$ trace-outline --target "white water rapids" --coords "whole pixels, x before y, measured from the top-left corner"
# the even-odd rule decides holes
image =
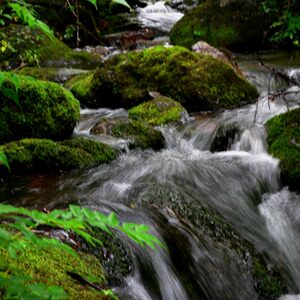
[[[60,176],[47,180],[47,186],[43,186],[41,178],[29,187],[21,183],[15,188],[21,204],[44,206],[51,208],[75,199],[81,204],[108,211],[115,210],[122,220],[144,223],[153,227],[153,233],[166,243],[168,251],[162,249],[154,250],[140,248],[128,242],[133,252],[134,272],[127,277],[124,286],[117,287],[116,291],[122,299],[150,300],[155,299],[171,300],[198,299],[260,299],[251,279],[245,271],[239,268],[237,262],[239,258],[229,249],[216,243],[205,235],[201,226],[191,225],[174,213],[171,204],[177,204],[190,215],[200,206],[216,211],[242,237],[253,244],[258,251],[268,254],[271,263],[279,265],[283,275],[288,284],[288,295],[282,295],[281,300],[299,300],[300,286],[300,196],[280,184],[279,176],[278,160],[267,153],[265,122],[274,116],[286,111],[286,103],[281,99],[269,102],[264,92],[268,79],[262,72],[247,71],[253,81],[260,84],[262,92],[259,102],[245,107],[223,112],[215,116],[208,115],[196,116],[180,127],[166,127],[160,128],[166,140],[167,146],[159,152],[138,150],[128,151],[125,140],[119,140],[102,136],[92,137],[111,144],[123,151],[119,158],[108,165],[103,165],[92,169]],[[89,136],[89,130],[103,117],[111,118],[128,116],[126,110],[97,109],[99,110],[82,110],[82,119],[74,133]],[[234,126],[237,130],[227,150],[212,153],[209,148],[220,126],[227,128]],[[294,94],[289,99],[289,109],[298,108],[300,101],[300,94]],[[167,197],[171,205],[159,209],[157,200],[161,197]],[[298,69],[290,68],[289,72],[296,77]]]

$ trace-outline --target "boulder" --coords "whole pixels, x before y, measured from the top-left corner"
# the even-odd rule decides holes
[[[22,76],[14,76],[9,73],[4,73],[6,78],[4,85],[7,88],[12,86],[12,80],[18,81],[18,99],[14,100],[6,96],[0,90],[0,144],[13,140],[25,138],[40,138],[63,139],[67,137],[72,133],[75,126],[80,117],[80,107],[79,103],[70,92],[58,84],[44,81],[36,80],[30,77]]]
[[[104,163],[110,162],[117,157],[117,152],[111,147],[99,142],[84,138],[78,138],[57,142],[46,139],[23,139],[19,141],[14,141],[0,146],[0,151],[5,154],[8,160],[12,175],[36,172],[40,172],[42,173],[51,171],[56,172],[63,170],[67,170],[91,167]],[[0,170],[0,178],[5,172],[3,166]]]
[[[108,60],[93,73],[85,74],[73,79],[67,85],[83,105],[90,107],[130,108],[150,99],[149,92],[156,91],[179,102],[189,111],[200,111],[226,109],[253,102],[258,95],[256,88],[244,79],[236,74],[232,67],[210,56],[197,54],[181,47],[168,47],[159,46],[137,52],[133,51],[113,57]]]
[[[267,141],[268,143],[268,149],[269,153],[280,159],[281,179],[284,185],[288,185],[292,190],[300,191],[300,185],[299,187],[300,177],[300,110],[298,107],[297,109],[290,111],[278,116],[276,116],[270,120],[266,124],[268,135]]]
[[[179,102],[174,101],[170,98],[159,95],[152,100],[143,103],[130,109],[128,112],[131,119],[143,121],[153,126],[166,125],[164,124],[174,123],[172,124],[180,123],[188,118],[188,115],[186,111]]]
[[[160,149],[164,147],[164,137],[159,131],[148,125],[139,121],[133,121],[126,118],[120,118],[115,118],[114,119],[106,118],[101,119],[91,130],[90,133],[96,135],[101,134],[129,140],[129,148],[137,148],[148,149],[146,148]]]
[[[222,52],[216,48],[203,41],[199,41],[193,45],[191,50],[197,53],[209,55],[216,59],[221,61],[227,64],[233,68],[238,75],[243,76],[243,74],[236,63],[231,59],[230,55],[226,55]]]
[[[195,8],[187,12],[184,17],[175,24],[170,34],[171,42],[176,45],[180,45],[189,48],[199,40],[203,40],[215,47],[224,47],[235,51],[248,50],[253,50],[261,48],[266,39],[266,33],[272,23],[269,17],[262,13],[259,8],[246,1],[231,1],[221,6],[219,1],[206,0]]]

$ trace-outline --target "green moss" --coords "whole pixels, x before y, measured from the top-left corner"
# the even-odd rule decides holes
[[[24,63],[30,66],[45,65],[60,65],[65,67],[66,65],[93,64],[99,60],[99,58],[90,53],[82,51],[74,51],[56,37],[50,38],[46,35],[38,30],[29,28],[28,26],[18,25],[11,25],[0,29],[0,37],[3,36],[3,39],[11,46],[5,51],[0,53],[0,66],[7,67],[8,64],[15,66]]]
[[[117,138],[128,139],[130,140],[129,147],[132,148],[137,148],[148,149],[146,148],[161,149],[164,145],[164,137],[159,131],[148,125],[139,121],[134,121],[122,118],[118,119],[112,119],[104,118],[99,122],[95,126],[91,131],[92,134],[103,134],[110,135]]]
[[[91,73],[82,74],[75,76],[69,80],[65,83],[66,88],[70,88],[74,96],[81,102],[86,105],[89,104],[88,106],[93,106],[93,97],[91,94],[91,85],[93,78],[94,72],[89,72]],[[88,99],[88,103],[86,103],[85,103],[84,99]],[[92,103],[90,105],[89,102],[90,102]]]
[[[0,150],[5,153],[9,162],[12,174],[26,173],[34,171],[44,172],[51,171],[67,170],[86,167],[90,167],[109,162],[116,158],[117,154],[115,150],[109,146],[95,141],[83,138],[78,138],[69,140],[61,142],[56,142],[44,139],[25,139],[13,142],[0,146]]]
[[[135,196],[136,201],[137,205],[155,207],[159,210],[168,207],[172,213],[179,219],[189,223],[196,227],[199,240],[205,245],[207,244],[221,250],[228,260],[233,260],[232,263],[236,264],[239,270],[251,280],[254,288],[258,295],[258,299],[276,299],[287,292],[287,286],[277,267],[269,263],[267,264],[263,255],[257,251],[253,245],[242,237],[222,216],[211,208],[201,206],[199,203],[180,193],[162,185],[153,186],[143,191]],[[174,231],[169,238],[168,245],[174,244]],[[218,272],[218,268],[211,270]],[[179,259],[175,256],[174,261]],[[132,202],[127,204],[133,205]],[[172,250],[170,254],[172,257]]]
[[[94,73],[93,78],[86,79],[88,84],[83,81],[84,90],[87,85],[91,84],[89,90],[84,94],[87,96],[80,99],[83,104],[94,107],[119,107],[130,108],[150,99],[149,92],[156,91],[181,103],[184,107],[190,111],[213,110],[232,107],[253,101],[258,94],[255,88],[243,78],[238,76],[230,66],[207,55],[202,55],[188,51],[187,49],[180,47],[168,47],[158,46],[138,52],[131,52],[113,57],[107,61]],[[71,85],[71,92],[74,88]]]
[[[299,183],[300,181],[300,117],[299,119],[300,112],[299,108],[275,117],[270,120],[266,123],[268,134],[268,139],[267,139],[269,148],[268,149],[269,153],[280,159],[281,176],[283,184],[287,185],[291,188],[300,191]]]
[[[98,259],[91,255],[85,254],[79,254],[77,258],[60,249],[53,247],[43,249],[31,246],[24,251],[19,252],[17,258],[12,258],[2,247],[0,250],[1,257],[0,264],[0,276],[9,277],[13,275],[26,275],[31,277],[33,283],[42,283],[50,286],[55,285],[62,287],[71,299],[110,299],[98,291],[88,286],[83,286],[77,281],[71,278],[67,273],[67,271],[73,272],[78,274],[85,278],[92,277],[97,279],[97,284],[105,284],[105,279],[103,269]]]
[[[208,0],[187,13],[184,17],[175,24],[170,34],[171,42],[176,45],[180,45],[189,48],[199,40],[203,40],[216,47],[227,47],[233,50],[248,50],[261,47],[262,44],[264,31],[268,29],[271,23],[268,16],[262,15],[257,8],[255,8],[242,1],[238,1],[228,4],[224,7],[219,6],[219,1]]]
[[[71,134],[76,124],[80,117],[80,109],[79,102],[75,99],[71,93],[59,85],[55,83],[37,80],[30,77],[18,76],[19,83],[18,96],[18,101],[20,105],[18,105],[11,99],[4,96],[0,90],[0,143],[4,143],[13,140],[30,137],[43,138],[61,139],[65,138]],[[9,76],[5,85],[11,86]]]
[[[145,102],[135,107],[131,108],[128,112],[131,119],[143,121],[153,126],[157,126],[170,123],[174,123],[179,122],[183,114],[186,114],[185,109],[181,105],[181,104],[167,97],[160,96],[156,98],[147,102]]]
[[[261,256],[253,256],[253,271],[255,280],[256,290],[262,295],[267,296],[267,299],[278,299],[278,297],[286,293],[286,289],[283,285],[279,276],[277,272],[272,269],[268,268]]]

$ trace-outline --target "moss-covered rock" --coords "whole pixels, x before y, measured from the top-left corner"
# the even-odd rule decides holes
[[[262,14],[257,7],[247,4],[247,1],[236,1],[221,7],[219,1],[206,0],[194,9],[186,13],[184,17],[175,24],[170,34],[171,42],[176,45],[180,45],[189,48],[199,40],[203,40],[216,47],[226,47],[232,50],[249,50],[262,47],[262,43],[264,39],[264,31],[268,30],[271,23],[268,16]]]
[[[11,171],[12,174],[29,173],[34,171],[43,172],[51,171],[68,170],[86,167],[90,167],[109,162],[117,157],[117,151],[107,145],[85,138],[76,138],[60,142],[56,142],[45,139],[25,139],[18,141],[14,141],[4,145],[0,146],[0,150],[5,154],[9,162]]]
[[[288,185],[292,189],[300,191],[300,185],[299,187],[300,177],[300,110],[299,108],[275,117],[270,120],[266,123],[268,134],[267,143],[268,141],[268,149],[269,153],[280,159],[281,177],[283,184]]]
[[[256,89],[243,78],[235,74],[234,70],[226,64],[209,56],[197,54],[181,47],[168,47],[158,46],[138,52],[131,52],[113,57],[105,62],[94,74],[84,75],[77,79],[70,86],[71,90],[81,103],[91,107],[120,107],[129,108],[150,99],[149,92],[156,91],[179,102],[189,111],[213,110],[232,107],[253,101],[258,95]]]
[[[170,98],[162,96],[158,96],[158,97],[152,100],[143,103],[130,109],[128,112],[131,119],[143,121],[151,125],[156,126],[162,125],[170,123],[180,123],[181,119],[187,116],[187,113],[180,103],[175,101]]]
[[[1,258],[0,263],[0,275],[4,277],[23,275],[31,277],[33,279],[29,283],[41,283],[50,286],[61,286],[68,295],[70,299],[111,299],[109,297],[89,286],[80,284],[77,280],[72,279],[67,272],[73,272],[85,278],[94,278],[95,283],[101,285],[105,284],[105,276],[101,265],[98,259],[91,255],[79,253],[78,257],[73,256],[58,248],[52,247],[42,249],[35,246],[30,246],[24,251],[20,251],[16,257],[12,258],[4,248],[0,249]]]
[[[30,77],[21,76],[17,76],[18,84],[18,99],[14,101],[6,96],[0,90],[0,144],[13,140],[24,138],[29,138],[33,137],[38,138],[62,139],[68,137],[72,132],[76,124],[80,117],[80,107],[79,103],[68,90],[57,84],[43,81],[36,80]],[[7,79],[5,83],[6,87],[12,87],[10,73],[5,74]]]
[[[250,283],[256,291],[258,299],[276,299],[287,292],[287,286],[277,267],[270,262],[267,256],[258,252],[252,244],[246,240],[218,213],[212,209],[207,207],[201,206],[199,202],[195,202],[186,195],[185,196],[169,187],[161,185],[155,185],[144,189],[140,189],[127,200],[136,202],[130,204],[130,205],[155,208],[160,210],[166,209],[167,212],[171,212],[171,217],[174,213],[177,219],[193,225],[193,232],[195,232],[204,248],[207,246],[221,251],[225,257],[222,266],[226,268],[232,266],[232,264],[236,265],[235,272],[244,277],[248,284]],[[188,247],[188,242],[180,246],[180,241],[174,237],[174,233],[165,234],[166,242],[172,250],[170,253],[171,258],[178,263],[178,258],[181,262],[181,268],[192,263],[184,261],[185,259],[190,260],[190,257],[182,257],[185,249]],[[223,270],[220,270],[217,263],[208,268],[203,260],[201,267],[210,272],[222,273]],[[179,253],[181,253],[181,257],[176,256],[177,247],[183,247]],[[190,255],[189,250],[186,255]],[[197,281],[196,285],[200,284]]]
[[[109,135],[115,137],[129,140],[129,148],[137,148],[148,149],[146,148],[161,149],[164,145],[164,139],[163,135],[159,131],[148,125],[139,121],[134,121],[124,118],[116,118],[112,119],[106,118],[102,118],[91,130],[91,134],[100,134]]]
[[[74,65],[78,65],[82,64],[86,65],[90,64],[91,65],[100,59],[93,54],[82,51],[74,51],[61,41],[55,37],[51,38],[38,30],[27,27],[29,26],[15,25],[9,25],[11,26],[0,29],[0,38],[3,38],[7,42],[9,46],[4,52],[0,52],[0,66],[3,68],[15,67],[25,63],[32,66],[37,65],[54,65],[59,66]]]

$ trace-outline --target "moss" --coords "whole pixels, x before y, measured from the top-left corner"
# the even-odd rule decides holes
[[[184,107],[190,111],[213,110],[232,107],[253,101],[258,95],[256,89],[243,78],[236,75],[233,69],[226,64],[211,57],[191,52],[184,48],[180,47],[168,47],[158,46],[138,52],[131,52],[113,57],[107,61],[94,73],[93,78],[83,81],[83,87],[91,84],[89,90],[85,92],[86,97],[80,99],[81,102],[93,107],[119,107],[130,108],[143,102],[150,99],[149,92],[156,91],[181,103]],[[71,91],[75,90],[71,85]],[[84,84],[88,80],[88,85]]]
[[[218,213],[211,208],[202,206],[197,202],[183,195],[179,192],[170,190],[170,188],[160,185],[152,186],[149,189],[142,189],[141,194],[136,194],[128,200],[137,199],[138,205],[155,207],[159,210],[168,208],[178,219],[191,224],[197,228],[197,234],[204,246],[207,243],[217,249],[221,249],[228,260],[233,260],[233,263],[237,265],[239,270],[251,280],[254,288],[258,295],[258,299],[276,299],[287,292],[287,286],[277,267],[270,263],[266,264],[266,258],[254,248],[252,244],[246,240]],[[170,245],[174,244],[174,236],[172,235],[167,242]],[[179,257],[174,257],[176,262]],[[217,267],[214,271],[218,272]]]
[[[299,119],[300,112],[299,108],[275,117],[268,121],[266,124],[268,135],[267,142],[268,140],[268,149],[269,153],[280,159],[281,178],[284,185],[288,185],[292,189],[300,191],[299,183],[300,181],[300,117]]]
[[[71,89],[71,91],[76,98],[84,105],[90,106],[94,107],[93,103],[94,101],[93,96],[91,93],[91,88],[94,72],[89,72],[91,73],[82,74],[75,76],[66,82],[65,86]]]
[[[78,100],[75,99],[71,93],[56,83],[47,82],[33,79],[32,77],[18,76],[19,83],[18,96],[19,105],[11,99],[4,96],[0,90],[0,143],[4,143],[13,140],[30,137],[41,138],[62,139],[68,137],[72,132],[76,124],[80,117],[80,106]],[[7,75],[6,85],[11,86],[9,75]]]
[[[253,7],[242,1],[237,1],[220,8],[219,1],[207,0],[186,14],[182,19],[178,21],[172,29],[170,35],[171,42],[176,45],[180,45],[189,48],[199,40],[203,40],[216,47],[227,47],[233,50],[248,50],[261,47],[264,36],[264,31],[268,30],[271,23],[268,16],[262,15],[258,8]]]
[[[43,65],[41,66],[50,65],[59,65],[63,66],[70,65],[88,64],[93,65],[99,58],[90,53],[82,51],[74,51],[56,37],[50,38],[39,30],[34,29],[21,25],[10,25],[0,30],[0,36],[9,43],[10,47],[4,52],[0,52],[0,66],[7,67],[7,64],[15,67],[23,63],[32,66]]]
[[[0,146],[0,150],[5,153],[9,162],[12,174],[26,173],[34,171],[44,172],[51,171],[68,170],[86,167],[90,167],[109,162],[116,158],[117,154],[115,150],[109,146],[95,141],[83,138],[78,138],[69,140],[61,142],[56,142],[45,139],[25,139],[18,141],[11,142],[7,144]]]
[[[91,130],[91,134],[101,134],[110,135],[117,138],[128,139],[130,140],[129,144],[129,148],[139,148],[146,149],[150,148],[157,149],[161,149],[164,145],[164,138],[162,134],[157,130],[150,126],[143,123],[139,121],[134,121],[123,118],[115,119],[104,118],[94,126]]]
[[[253,259],[253,271],[255,280],[255,284],[256,290],[260,293],[258,294],[264,295],[268,299],[278,299],[278,297],[286,293],[286,289],[282,284],[278,275],[272,268],[268,268],[265,263],[261,256],[255,256]]]
[[[181,118],[186,112],[179,102],[177,102],[169,98],[162,96],[156,98],[147,102],[145,102],[135,107],[131,108],[128,112],[131,119],[143,121],[151,125],[156,126],[171,123],[176,123],[180,122]]]
[[[1,255],[0,268],[0,272],[1,276],[8,277],[14,275],[26,275],[32,278],[32,283],[42,283],[50,286],[55,285],[62,287],[71,299],[110,299],[98,291],[88,286],[83,286],[77,281],[71,278],[67,273],[67,271],[73,272],[78,274],[85,278],[92,277],[97,279],[97,284],[104,285],[105,281],[104,273],[101,265],[98,259],[92,255],[84,254],[79,254],[77,258],[60,249],[53,247],[42,249],[35,246],[30,246],[24,251],[19,252],[17,257],[15,258],[10,257],[6,250],[2,248],[0,250]]]
[[[49,67],[42,68],[36,67],[26,67],[17,71],[16,73],[19,75],[29,76],[34,78],[46,81],[56,81],[57,77],[57,68]]]

